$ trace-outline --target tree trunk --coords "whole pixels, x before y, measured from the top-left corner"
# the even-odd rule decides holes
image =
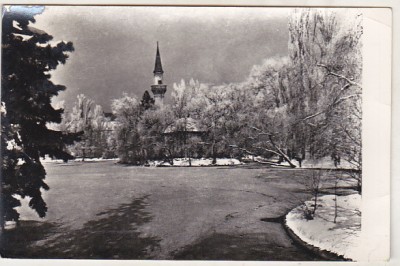
[[[211,150],[212,154],[212,159],[213,157],[212,161],[213,166],[214,165],[218,162],[217,161],[215,153],[215,140],[213,140],[212,147],[211,146],[212,152]]]
[[[277,151],[282,157],[286,162],[288,162],[291,168],[296,168],[296,167],[291,161],[285,153],[275,144],[273,140],[272,135],[269,135],[269,138],[271,143]]]
[[[338,208],[337,203],[337,186],[338,182],[336,179],[335,186],[335,191],[334,189],[335,193],[334,191],[335,195],[335,208],[334,219],[334,223],[336,223],[337,215],[337,206]]]
[[[317,206],[318,193],[317,191],[314,195],[314,203],[313,214],[314,216],[317,208]]]

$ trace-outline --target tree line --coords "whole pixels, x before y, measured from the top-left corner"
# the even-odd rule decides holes
[[[145,164],[150,160],[165,160],[171,162],[173,157],[206,157],[213,158],[214,163],[221,157],[261,156],[266,163],[294,167],[300,166],[305,159],[329,157],[338,165],[345,160],[354,167],[350,173],[358,182],[361,191],[362,164],[361,133],[362,57],[361,53],[362,19],[360,15],[347,16],[345,20],[334,11],[318,9],[297,9],[290,14],[288,23],[289,39],[287,56],[266,59],[262,64],[254,66],[246,79],[238,83],[211,85],[193,80],[173,84],[172,103],[160,107],[155,105],[149,93],[145,92],[141,100],[129,93],[113,100],[111,106],[112,114],[105,114],[101,107],[83,95],[78,96],[75,105],[70,112],[53,108],[50,100],[66,87],[51,83],[49,71],[66,62],[69,52],[73,51],[72,43],[61,42],[55,45],[50,45],[51,36],[34,28],[29,24],[35,22],[34,16],[44,10],[28,8],[25,12],[6,11],[3,16],[2,45],[2,145],[2,201],[1,212],[2,226],[6,220],[18,220],[19,214],[13,209],[21,203],[13,195],[27,196],[31,198],[30,205],[41,217],[45,215],[47,208],[39,189],[49,189],[44,181],[45,171],[39,159],[45,156],[66,160],[73,158],[70,154],[80,157],[118,157],[122,163]],[[57,129],[49,129],[48,123],[59,124]]]
[[[314,158],[330,157],[337,165],[346,160],[361,176],[361,87],[362,61],[361,50],[362,22],[360,14],[349,17],[344,21],[333,11],[314,9],[299,9],[291,13],[289,21],[289,33],[288,56],[265,59],[263,63],[252,68],[248,77],[242,82],[211,86],[192,79],[188,82],[183,81],[173,85],[172,103],[161,107],[154,106],[154,101],[146,90],[141,101],[132,95],[124,94],[121,98],[113,100],[111,108],[116,122],[111,135],[115,153],[123,162],[143,164],[147,160],[190,155],[197,157],[242,157],[248,155],[263,156],[267,162],[279,164],[283,163],[293,167],[299,166],[307,157]],[[194,120],[198,131],[204,132],[203,136],[190,134],[189,130],[183,127]],[[182,134],[176,134],[174,138],[166,138],[163,134],[171,125]],[[188,140],[184,142],[180,141],[186,130]],[[175,149],[179,141],[181,149]]]

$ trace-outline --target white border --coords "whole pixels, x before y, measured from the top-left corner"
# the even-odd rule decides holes
[[[372,244],[387,237],[389,225],[386,218],[382,224],[382,217],[387,217],[389,213],[388,198],[390,186],[389,169],[390,147],[392,147],[392,196],[391,257],[390,262],[351,263],[307,262],[223,262],[209,261],[205,262],[191,261],[110,261],[66,260],[13,260],[3,259],[0,264],[5,265],[127,265],[243,265],[335,265],[339,264],[368,265],[398,265],[400,261],[398,252],[400,235],[397,228],[400,224],[399,213],[399,195],[400,190],[399,181],[399,169],[394,162],[399,156],[400,144],[399,131],[400,121],[398,104],[393,104],[392,146],[390,146],[390,77],[388,69],[391,56],[394,63],[400,61],[398,50],[393,48],[393,55],[390,55],[391,49],[387,45],[388,32],[383,32],[384,36],[375,37],[382,40],[382,48],[370,57],[365,58],[368,63],[364,70],[369,75],[364,75],[364,90],[368,94],[363,96],[363,100],[372,99],[372,104],[364,108],[364,115],[369,115],[363,122],[368,131],[363,130],[363,137],[373,141],[364,142],[364,154],[375,153],[380,157],[372,158],[368,156],[364,159],[364,166],[369,163],[364,170],[363,199],[363,206],[369,206],[363,210],[363,227],[369,228],[367,236],[375,236],[369,240]],[[92,1],[88,0],[38,1],[32,0],[8,1],[0,0],[0,4],[44,4],[113,5],[211,5],[222,6],[226,5],[251,6],[278,6],[359,7],[391,7],[393,11],[393,33],[399,32],[400,1],[391,0],[322,0],[308,1],[286,0],[285,2],[276,0],[232,0],[228,1],[206,0],[154,0],[136,1],[120,0],[115,1],[99,0]],[[400,102],[398,90],[400,84],[398,75],[392,77],[393,93],[392,103]],[[375,18],[371,18],[370,23],[376,28],[382,20]],[[393,47],[398,48],[398,34],[393,36]],[[381,243],[365,254],[372,254],[378,248],[382,248]],[[393,64],[392,73],[400,73],[397,64]],[[372,200],[364,195],[369,193],[373,196]],[[377,86],[380,91],[376,93]],[[381,168],[381,172],[377,167]]]
[[[378,261],[387,260],[390,256],[389,248],[390,234],[390,153],[391,96],[391,10],[387,8],[363,9],[363,26],[364,30],[363,41],[363,124],[362,132],[363,150],[363,178],[362,211],[362,241],[366,261]]]

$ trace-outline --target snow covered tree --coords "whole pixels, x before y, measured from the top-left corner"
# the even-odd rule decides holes
[[[142,113],[138,122],[137,128],[140,138],[141,147],[143,155],[143,159],[146,163],[149,160],[161,159],[165,159],[169,153],[168,148],[164,142],[164,138],[162,134],[167,127],[167,125],[171,124],[174,118],[171,112],[168,107],[164,106],[159,106],[161,107],[149,109]]]
[[[116,133],[117,147],[117,153],[119,158],[122,163],[129,163],[140,164],[142,161],[142,155],[140,137],[138,129],[138,124],[140,119],[141,111],[141,107],[139,101],[134,97],[124,93],[123,97],[113,100],[111,105],[112,111],[116,118],[117,125],[115,135]]]
[[[300,9],[294,11],[289,21],[289,44],[290,58],[293,68],[289,76],[289,81],[291,90],[291,96],[288,102],[288,115],[293,121],[290,126],[291,133],[289,140],[293,152],[308,150],[311,156],[320,157],[331,155],[336,160],[340,153],[336,147],[342,146],[344,134],[337,134],[342,131],[339,125],[349,117],[361,112],[361,88],[360,84],[362,68],[361,47],[361,38],[362,32],[361,17],[353,11],[348,14],[340,14],[332,11],[317,9]],[[352,128],[361,130],[361,121],[357,122],[347,123],[347,127],[352,123]]]
[[[208,89],[204,89],[200,91],[200,97],[203,97],[203,105],[201,119],[202,127],[208,131],[208,135],[210,150],[210,155],[213,159],[213,165],[217,162],[218,155],[226,155],[229,144],[224,142],[224,137],[226,134],[225,125],[232,107],[231,106],[232,100],[228,97],[230,90],[230,88],[223,85],[219,86],[215,86]]]
[[[292,167],[297,167],[292,161],[297,160],[300,167],[307,154],[316,157],[332,156],[337,163],[340,156],[353,164],[357,169],[361,169],[361,88],[360,84],[362,63],[360,50],[362,30],[360,17],[354,14],[347,15],[345,20],[339,20],[335,12],[316,9],[300,9],[294,11],[289,21],[289,57],[269,58],[260,65],[253,67],[247,80],[242,83],[221,86],[221,90],[213,88],[213,91],[218,91],[218,103],[229,102],[229,106],[223,107],[224,113],[221,119],[229,118],[229,122],[219,123],[224,129],[228,129],[227,124],[233,129],[234,135],[229,141],[236,147],[247,153],[279,158],[278,163],[285,162]],[[225,130],[221,135],[226,139],[229,131]],[[235,87],[240,87],[240,93],[235,92]],[[206,98],[213,94],[211,92],[206,94]],[[232,106],[236,106],[232,112]]]
[[[189,157],[194,156],[198,157],[204,155],[204,150],[203,144],[208,145],[202,142],[201,137],[192,135],[189,131],[196,130],[205,130],[203,121],[204,109],[206,105],[206,99],[204,96],[208,90],[208,86],[192,78],[187,82],[183,79],[178,83],[173,83],[172,100],[173,100],[171,108],[173,120],[166,120],[168,125],[174,132],[170,132],[174,137],[169,137],[167,142],[168,148],[174,156],[183,157]]]
[[[173,83],[172,99],[173,99],[172,107],[174,114],[177,119],[182,118],[189,116],[198,116],[199,114],[197,109],[198,101],[196,104],[196,99],[200,99],[204,96],[202,93],[204,90],[209,88],[205,84],[201,84],[197,79],[196,82],[193,78],[187,83],[183,78],[180,83]]]
[[[98,158],[103,157],[106,152],[109,148],[107,146],[107,138],[110,133],[109,128],[110,120],[105,117],[102,106],[96,104],[92,112],[92,117],[91,121],[92,127],[92,132],[91,139],[89,145],[92,157]]]
[[[318,145],[314,145],[315,136],[321,128],[315,128],[323,116],[316,115],[328,102],[327,93],[326,78],[322,70],[317,65],[319,62],[328,60],[339,30],[339,22],[333,12],[319,9],[296,9],[291,15],[289,22],[289,56],[294,68],[289,77],[291,90],[291,96],[288,102],[288,115],[293,121],[289,129],[291,133],[289,136],[290,148],[291,152],[300,155],[304,159],[306,150],[310,150],[311,155],[315,155]]]
[[[248,79],[245,81],[246,87],[254,91],[254,96],[258,96],[257,104],[261,104],[261,99],[264,108],[278,108],[283,105],[287,104],[289,95],[288,73],[290,72],[290,63],[288,57],[274,57],[266,60],[260,65],[256,65],[252,68]]]
[[[278,159],[277,161],[264,161],[267,163],[278,164],[284,161],[292,167],[296,167],[292,162],[295,156],[290,152],[288,140],[290,119],[287,112],[287,108],[291,95],[291,90],[288,77],[292,69],[288,58],[284,57],[280,58],[271,58],[266,60],[260,65],[253,66],[248,79],[244,82],[237,85],[240,89],[240,93],[236,93],[237,96],[231,96],[231,102],[237,102],[238,107],[234,112],[238,118],[237,127],[233,132],[239,132],[236,136],[237,142],[233,138],[234,146],[245,152],[253,155],[257,154],[269,159],[274,157]],[[234,121],[233,116],[230,120]]]
[[[0,223],[3,228],[6,221],[18,221],[19,215],[15,209],[21,203],[13,196],[30,197],[29,206],[36,211],[40,217],[45,217],[47,210],[47,206],[41,195],[41,189],[48,190],[48,186],[44,181],[46,172],[39,159],[47,155],[53,158],[67,160],[73,157],[66,152],[65,145],[70,144],[79,137],[79,133],[69,134],[47,128],[47,123],[60,123],[63,109],[54,109],[51,103],[51,98],[66,88],[61,85],[56,85],[51,81],[49,72],[55,69],[60,64],[64,64],[68,57],[68,52],[73,52],[73,46],[71,42],[60,42],[55,45],[48,44],[53,37],[42,31],[34,28],[31,24],[35,22],[35,16],[43,12],[44,8],[39,7],[12,6],[3,8],[2,33],[2,57],[1,98],[2,102],[1,123],[1,205]]]
[[[139,102],[135,97],[124,93],[121,98],[113,100],[112,105],[112,113],[116,116],[115,137],[117,144],[117,152],[121,163],[140,165],[145,164],[148,160],[155,159],[162,159],[165,148],[162,133],[173,117],[168,108],[160,107],[143,110],[143,101]]]
[[[71,112],[63,117],[62,128],[66,128],[68,132],[76,132],[83,131],[82,141],[78,142],[68,148],[77,156],[81,156],[83,161],[87,157],[93,157],[98,158],[103,156],[110,148],[107,143],[112,130],[110,127],[110,119],[106,118],[102,108],[100,105],[96,105],[94,101],[88,98],[83,94],[79,94]]]
[[[92,112],[95,106],[95,105],[94,101],[88,98],[83,94],[79,94],[77,97],[77,101],[73,107],[71,114],[70,123],[70,129],[74,132],[81,131],[85,131],[85,130],[89,131],[92,125],[91,121],[93,116],[92,117]]]

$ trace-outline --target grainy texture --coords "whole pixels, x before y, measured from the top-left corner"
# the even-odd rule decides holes
[[[47,180],[52,189],[44,194],[50,206],[48,215],[43,221],[21,221],[21,230],[11,230],[2,236],[2,255],[8,257],[31,258],[86,258],[119,259],[189,259],[244,260],[312,260],[316,258],[294,245],[279,223],[260,221],[267,217],[279,217],[305,200],[310,198],[301,185],[303,181],[313,170],[270,169],[257,166],[169,168],[157,168],[126,166],[109,162],[50,163],[45,164],[48,175]],[[24,217],[29,217],[28,209],[23,208],[21,212]]]

